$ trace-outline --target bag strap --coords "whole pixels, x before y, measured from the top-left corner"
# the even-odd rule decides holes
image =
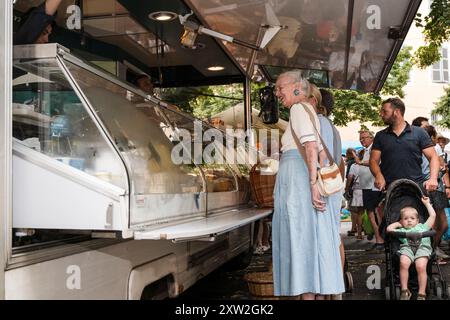
[[[322,144],[323,148],[325,151],[328,159],[330,163],[330,165],[333,165],[335,162],[333,157],[329,151],[323,139],[320,134],[320,133],[317,129],[314,117],[311,111],[309,108],[301,103],[300,103],[307,112],[309,116],[313,126],[317,133]]]
[[[291,133],[297,146],[297,148],[303,158],[305,162],[305,164],[307,160],[305,147],[302,145],[294,130],[293,131],[292,123],[293,122],[289,121]]]

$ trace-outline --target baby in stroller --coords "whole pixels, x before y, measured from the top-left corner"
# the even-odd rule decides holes
[[[433,237],[436,232],[430,229],[433,225],[435,213],[427,198],[423,198],[423,193],[419,185],[409,179],[400,179],[390,184],[386,194],[383,212],[384,217],[380,227],[380,234],[385,239],[386,271],[386,284],[385,291],[387,299],[410,299],[412,294],[419,293],[418,298],[423,300],[425,294],[434,295],[439,299],[450,297],[450,287],[448,287],[440,267],[436,260],[434,249]],[[402,227],[406,230],[397,230]],[[418,230],[429,230],[424,232]]]
[[[400,300],[409,300],[412,294],[408,288],[409,269],[411,264],[414,263],[417,272],[418,284],[418,293],[417,300],[425,300],[426,296],[427,272],[427,267],[428,261],[431,256],[433,251],[430,237],[432,233],[427,234],[426,232],[432,229],[435,221],[436,214],[432,206],[428,197],[422,196],[421,200],[428,213],[428,218],[425,223],[419,223],[419,213],[417,209],[411,206],[403,207],[400,211],[400,220],[389,225],[386,231],[389,233],[397,233],[396,235],[392,234],[393,236],[398,238],[401,243],[398,253],[400,256],[400,279],[401,289]]]

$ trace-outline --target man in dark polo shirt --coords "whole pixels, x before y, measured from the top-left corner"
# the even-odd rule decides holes
[[[380,190],[385,190],[389,184],[398,179],[406,178],[414,181],[420,185],[423,189],[429,192],[437,189],[438,183],[439,159],[432,142],[429,136],[423,128],[411,126],[404,120],[405,106],[403,102],[397,98],[391,98],[386,100],[382,103],[381,116],[384,123],[389,126],[376,134],[372,148],[370,158],[370,169],[375,178],[375,186]],[[422,152],[430,162],[430,177],[426,182],[422,171]]]

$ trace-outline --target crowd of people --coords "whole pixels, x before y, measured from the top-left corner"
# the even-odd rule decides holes
[[[331,93],[325,90],[319,90],[302,77],[300,71],[290,71],[280,75],[276,83],[275,92],[280,102],[290,110],[290,122],[282,138],[281,159],[274,192],[274,210],[272,235],[274,291],[276,296],[297,296],[303,299],[322,299],[344,293],[343,264],[345,258],[340,233],[340,213],[343,193],[339,192],[330,196],[322,196],[318,187],[318,168],[325,166],[328,159],[324,156],[324,149],[328,149],[342,169],[344,164],[340,154],[340,136],[328,117],[333,106]],[[436,129],[429,125],[426,118],[415,119],[412,125],[405,121],[405,105],[399,98],[390,98],[382,102],[380,116],[387,127],[376,134],[368,130],[359,131],[359,137],[363,149],[359,153],[352,149],[348,150],[345,158],[346,170],[346,182],[345,193],[355,228],[349,234],[356,234],[357,238],[363,240],[361,214],[366,211],[373,231],[374,243],[368,250],[385,250],[383,218],[383,202],[390,184],[400,179],[409,179],[416,183],[425,195],[424,202],[430,212],[437,213],[425,223],[435,229],[436,234],[432,242],[435,252],[440,258],[440,264],[448,256],[439,249],[440,240],[448,226],[444,209],[449,206],[450,186],[447,159],[442,147],[449,142],[436,133]],[[407,260],[408,265],[414,262],[418,271],[430,257],[428,251],[424,250],[419,260]],[[402,282],[402,296],[409,298],[407,289]],[[422,280],[418,298],[424,297]],[[407,223],[401,221],[396,226],[409,228]],[[397,227],[389,226],[391,230]]]

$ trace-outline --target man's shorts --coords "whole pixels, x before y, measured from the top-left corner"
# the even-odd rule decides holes
[[[429,195],[430,201],[432,205],[435,210],[441,210],[446,208],[449,207],[449,202],[447,198],[445,193],[440,191],[432,191],[434,192],[429,192]]]
[[[370,189],[363,189],[363,205],[366,210],[370,211],[374,211],[375,209],[383,199],[383,195],[381,191],[374,191]]]
[[[432,251],[431,247],[421,244],[417,250],[415,256],[410,246],[406,244],[401,244],[400,248],[398,252],[400,255],[404,255],[406,256],[413,262],[417,259],[421,257],[425,257],[429,258],[431,255]]]

